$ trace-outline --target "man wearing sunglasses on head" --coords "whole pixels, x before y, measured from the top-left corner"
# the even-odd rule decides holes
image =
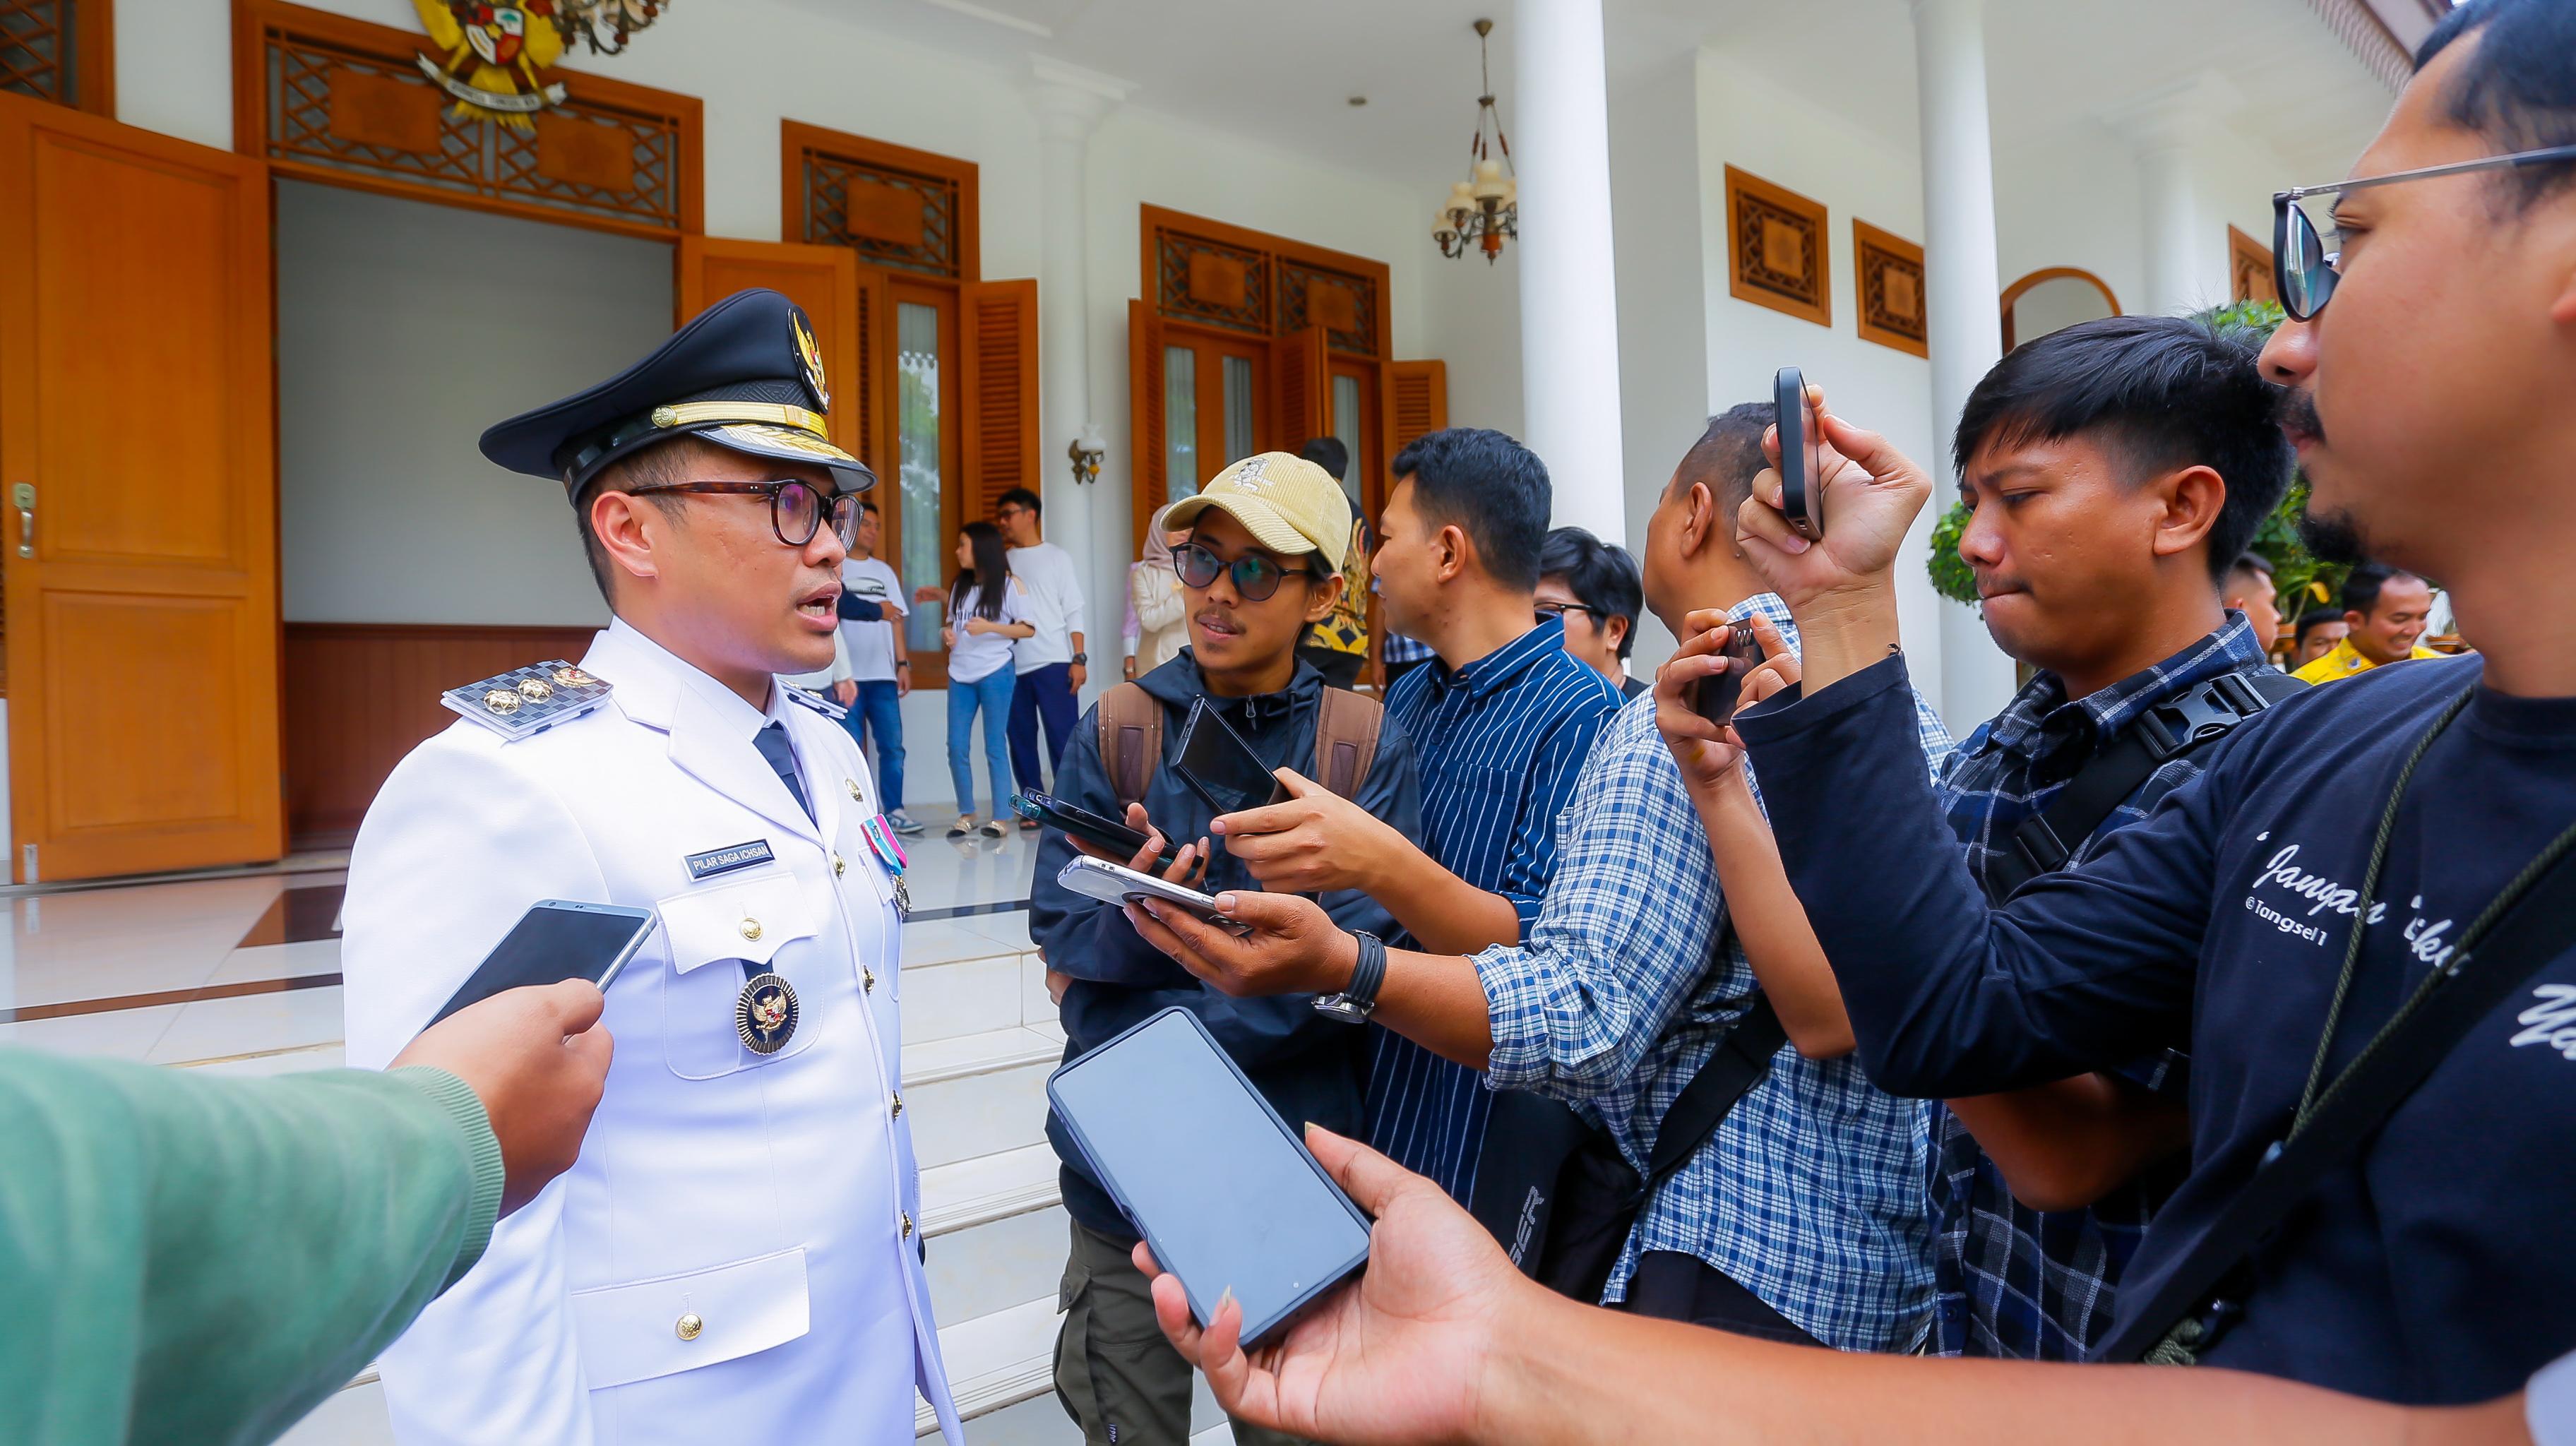
[[[2204,772],[2087,857],[1990,903],[1971,880],[1914,765],[1890,569],[1930,480],[1877,436],[1829,414],[1828,529],[1812,542],[1787,527],[1776,472],[1765,472],[1740,517],[1746,553],[1789,603],[1805,634],[1803,695],[1738,713],[1790,877],[1838,978],[1865,1067],[1887,1090],[1947,1098],[2010,1090],[2175,1047],[2191,1054],[2189,1173],[2137,1243],[2098,1360],[2199,1359],[2395,1401],[2454,1404],[2503,1394],[2576,1340],[2576,1255],[2568,1247],[2568,1162],[2576,1157],[2576,747],[2576,477],[2576,0],[2472,0],[2435,28],[2387,125],[2342,184],[2281,193],[2277,288],[2289,316],[2260,359],[2312,485],[2313,541],[2443,579],[2480,657],[2418,661],[2291,697],[2208,749]],[[2320,243],[2298,202],[2330,192],[2339,244]]]
[[[400,1443],[829,1440],[909,1446],[918,1387],[952,1444],[959,1439],[920,1259],[918,1174],[901,1096],[897,994],[902,863],[861,755],[830,704],[779,679],[831,663],[842,565],[872,474],[826,439],[827,386],[809,321],[779,293],[749,290],[717,303],[627,373],[484,433],[488,459],[565,487],[589,564],[615,617],[577,665],[524,670],[459,690],[470,717],[412,751],[376,796],[352,854],[343,943],[349,1063],[380,1066],[397,1054],[533,902],[554,898],[652,909],[660,926],[606,990],[604,1020],[623,1044],[578,1162],[498,1227],[484,1256],[381,1360],[388,1407]]]

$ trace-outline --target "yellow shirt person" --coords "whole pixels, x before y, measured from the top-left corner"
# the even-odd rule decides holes
[[[2419,643],[2430,617],[2433,594],[2430,584],[2419,576],[2381,564],[2364,563],[2354,567],[2345,580],[2341,600],[2349,632],[2333,649],[2298,669],[2291,675],[2311,685],[2351,677],[2387,662],[2441,656]]]
[[[2380,665],[2357,651],[2348,637],[2337,643],[2333,649],[2293,672],[2292,676],[2310,684],[2314,684],[2351,677]],[[2408,655],[2413,659],[2431,658],[2444,656],[2418,643]]]

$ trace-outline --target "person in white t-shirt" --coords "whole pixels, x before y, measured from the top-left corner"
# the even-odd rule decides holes
[[[1015,776],[1022,791],[1043,789],[1062,756],[1080,714],[1078,695],[1086,679],[1084,598],[1073,557],[1064,548],[1042,541],[1041,498],[1028,488],[1013,488],[1000,496],[994,520],[1009,541],[1011,572],[1029,589],[1037,631],[1014,648],[1016,680],[1008,731]],[[1038,729],[1042,718],[1046,737],[1045,774],[1040,771]],[[1023,829],[1033,831],[1037,824],[1023,820]]]
[[[887,822],[900,834],[915,835],[924,829],[904,808],[905,751],[899,700],[911,691],[911,664],[902,625],[910,606],[899,575],[877,552],[882,540],[881,516],[874,502],[864,502],[858,536],[842,566],[845,613],[839,631],[848,658],[852,697],[842,700],[847,710],[842,725],[863,748],[870,733],[875,736],[876,777]],[[873,604],[879,615],[873,620],[848,617],[850,603]]]
[[[975,816],[971,743],[975,714],[983,712],[985,754],[994,810],[979,828],[986,837],[1001,838],[1012,784],[1002,736],[1015,687],[1013,644],[1036,633],[1031,595],[1012,571],[1009,551],[998,528],[980,520],[967,523],[960,532],[954,557],[960,570],[948,593],[949,608],[942,638],[948,650],[947,753],[960,814],[946,835],[955,840],[979,831]]]

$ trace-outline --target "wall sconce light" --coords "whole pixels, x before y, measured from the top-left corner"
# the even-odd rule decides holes
[[[1096,482],[1106,454],[1106,444],[1096,423],[1086,421],[1077,437],[1069,444],[1068,451],[1074,483],[1079,484]]]

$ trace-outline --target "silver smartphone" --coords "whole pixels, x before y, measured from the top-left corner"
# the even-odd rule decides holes
[[[1059,872],[1057,882],[1070,891],[1118,906],[1141,899],[1151,899],[1183,908],[1194,915],[1238,935],[1250,933],[1249,927],[1219,912],[1215,900],[1207,894],[1114,863],[1081,854],[1070,860]]]
[[[658,918],[651,909],[550,899],[536,902],[430,1021],[433,1025],[464,1008],[512,988],[557,983],[570,978],[586,978],[605,990],[653,933]]]

